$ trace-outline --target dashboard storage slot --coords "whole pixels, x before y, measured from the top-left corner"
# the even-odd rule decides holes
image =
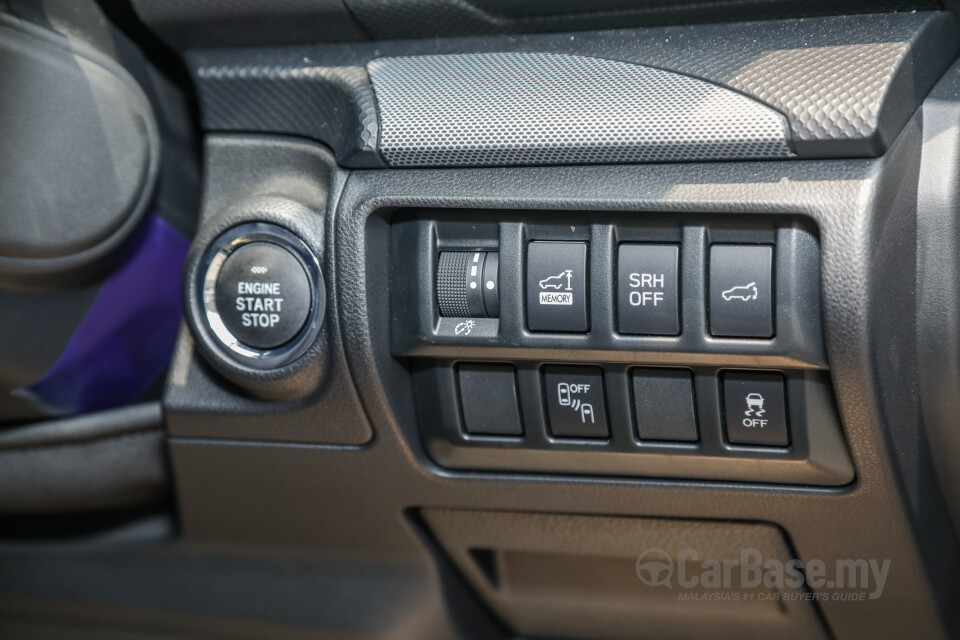
[[[817,613],[816,604],[804,587],[776,577],[776,568],[800,566],[780,528],[768,523],[728,521],[686,520],[435,509],[424,509],[419,512],[436,540],[483,601],[516,636],[580,639],[681,639],[705,637],[806,639],[826,637]]]

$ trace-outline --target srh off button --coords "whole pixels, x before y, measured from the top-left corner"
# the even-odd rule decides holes
[[[216,284],[216,302],[217,310],[225,326],[240,342],[258,349],[272,349],[287,343],[298,334],[306,322],[313,301],[308,277],[299,259],[286,249],[272,242],[257,241],[247,244],[232,252],[222,266]]]
[[[679,291],[678,275],[679,247],[675,245],[641,244],[624,244],[619,247],[618,266],[618,325],[620,333],[627,334],[675,336],[680,334]]]

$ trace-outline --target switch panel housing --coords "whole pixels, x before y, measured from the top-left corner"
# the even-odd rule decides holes
[[[855,477],[834,404],[820,323],[819,246],[815,227],[805,218],[788,216],[526,211],[404,210],[393,215],[391,230],[391,345],[394,357],[406,360],[413,371],[420,431],[428,454],[444,468],[746,481],[836,486],[848,483]],[[498,317],[447,316],[434,292],[439,261],[460,251],[498,255]],[[780,381],[782,419],[773,394],[766,407],[769,425],[744,437],[731,424],[726,394],[741,374]],[[463,372],[484,366],[508,367],[515,374],[518,415],[477,426],[476,407],[513,406],[492,383],[464,398]],[[756,303],[744,317],[717,311],[714,287],[724,302]]]

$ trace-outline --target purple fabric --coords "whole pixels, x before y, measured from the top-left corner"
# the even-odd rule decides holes
[[[157,216],[151,215],[145,221],[128,247],[115,270],[106,281],[58,360],[42,378],[18,392],[52,412],[66,414],[96,411],[127,404],[137,399],[166,367],[172,355],[181,319],[181,278],[189,241]]]

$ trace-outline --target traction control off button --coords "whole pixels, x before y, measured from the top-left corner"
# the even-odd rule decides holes
[[[271,242],[253,242],[237,249],[229,255],[222,266],[216,282],[216,302],[217,310],[225,326],[240,342],[258,349],[272,349],[287,343],[298,334],[306,322],[312,303],[312,295],[307,275],[299,260],[288,250]]]
[[[723,386],[728,440],[734,444],[788,447],[790,442],[786,411],[786,405],[783,375],[772,372],[726,372],[723,377]]]

